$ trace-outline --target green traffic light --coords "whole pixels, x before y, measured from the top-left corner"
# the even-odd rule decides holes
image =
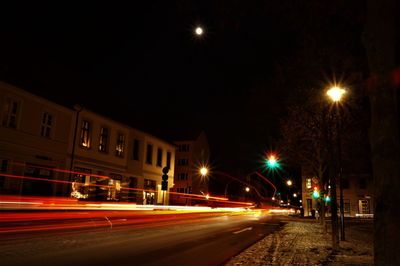
[[[279,163],[274,155],[272,155],[268,158],[267,163],[267,165],[268,167],[274,169],[272,168],[277,168],[279,167]]]
[[[319,192],[315,190],[312,194],[313,198],[317,199],[318,197],[319,199]]]
[[[331,200],[329,196],[326,196],[325,198],[325,202],[330,202]]]

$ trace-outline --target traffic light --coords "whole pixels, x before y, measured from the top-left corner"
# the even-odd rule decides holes
[[[161,189],[165,191],[168,189],[168,182],[163,180],[161,183]]]
[[[279,168],[279,162],[276,156],[272,154],[272,155],[269,156],[267,160],[267,166],[271,169]]]
[[[164,191],[168,190],[168,177],[167,173],[169,172],[169,167],[164,167],[162,170],[163,173],[162,178],[161,186],[161,190],[165,190]]]
[[[324,202],[330,202],[331,200],[329,196],[327,195],[324,200],[326,201]]]
[[[319,198],[320,194],[317,185],[316,187],[315,185],[314,190],[312,193],[312,197],[315,199]]]

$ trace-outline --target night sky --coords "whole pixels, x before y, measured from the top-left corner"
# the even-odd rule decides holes
[[[287,101],[294,98],[297,80],[317,83],[327,78],[338,65],[332,61],[338,54],[362,55],[360,40],[362,14],[362,1],[327,3],[325,7],[317,1],[295,4],[281,4],[277,1],[183,1],[135,1],[128,5],[115,4],[101,5],[98,1],[90,5],[73,5],[67,2],[43,6],[34,5],[3,8],[1,28],[0,57],[0,78],[27,90],[68,106],[78,103],[99,113],[143,130],[165,139],[172,139],[175,132],[205,130],[210,142],[213,167],[235,174],[245,174],[258,168],[265,152],[275,148],[275,142],[279,137],[279,121],[285,113]],[[314,63],[325,55],[332,63],[325,72],[317,63],[318,73],[308,73],[310,77],[322,76],[311,82],[303,74],[305,64],[304,59]],[[196,26],[203,26],[205,33],[200,39],[193,32]],[[318,54],[314,47],[329,49],[323,55]],[[351,61],[357,68],[360,63]],[[335,53],[328,53],[333,48]]]

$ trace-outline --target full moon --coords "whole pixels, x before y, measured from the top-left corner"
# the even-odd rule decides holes
[[[203,34],[203,29],[201,27],[197,27],[195,30],[195,33],[200,36],[201,35]]]

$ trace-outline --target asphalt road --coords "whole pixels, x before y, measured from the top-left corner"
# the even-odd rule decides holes
[[[0,237],[0,260],[2,266],[16,265],[139,265],[220,265],[252,244],[279,228],[281,224],[279,217],[264,214],[244,213],[211,213],[179,214],[169,215],[167,219],[160,219],[156,216],[141,223],[128,223],[136,218],[131,215],[124,218],[121,212],[114,220],[107,221],[111,225],[91,228],[77,229],[41,231],[13,234],[5,234]]]

